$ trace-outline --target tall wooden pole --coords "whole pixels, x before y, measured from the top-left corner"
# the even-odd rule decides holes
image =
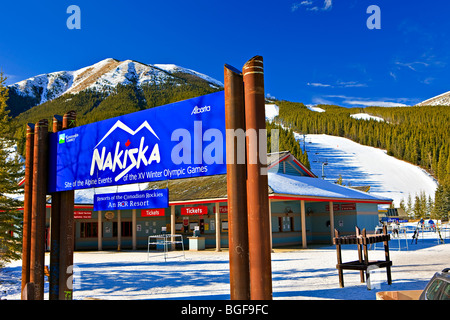
[[[25,286],[30,280],[30,260],[31,238],[31,232],[32,228],[31,224],[32,220],[32,195],[33,173],[34,135],[34,124],[28,123],[26,133],[26,150],[25,171],[24,194],[23,230],[22,255],[22,273],[21,294],[22,300],[26,299],[24,290]]]
[[[270,224],[268,192],[267,159],[267,148],[266,143],[261,143],[261,130],[265,130],[265,105],[263,60],[261,56],[255,56],[244,64],[243,71],[246,127],[247,137],[247,199],[248,221],[249,253],[250,271],[250,281],[251,299],[264,300],[272,300],[272,284],[271,265]],[[256,132],[255,136],[248,133],[252,131]]]
[[[225,65],[224,72],[225,108],[225,123],[227,134],[226,150],[227,158],[227,183],[229,239],[230,288],[230,298],[233,300],[246,300],[250,299],[250,284],[248,242],[247,206],[246,185],[245,143],[245,116],[244,97],[243,78],[241,72],[231,66]],[[240,130],[244,140],[239,141],[238,137],[234,134]],[[216,229],[220,230],[220,222],[216,222]],[[244,156],[240,162],[239,153]],[[220,216],[220,212],[216,211],[216,215]]]
[[[35,124],[34,137],[33,172],[32,205],[32,221],[30,261],[30,282],[33,282],[35,287],[35,300],[44,300],[44,274],[45,252],[46,202],[47,176],[47,161],[48,143],[47,139],[48,135],[48,120],[44,119]]]
[[[61,246],[60,241],[60,226],[61,204],[61,192],[56,192],[52,194],[51,213],[51,217],[50,224],[51,228],[50,235],[51,233],[50,252],[50,268],[49,291],[49,300],[59,300],[59,289],[60,267],[60,250]],[[54,133],[62,130],[62,117],[58,115],[54,115],[53,120],[52,129]]]
[[[61,246],[60,263],[59,296],[59,300],[72,300],[73,286],[73,262],[74,240],[74,190],[66,191],[60,192],[61,196],[60,231],[60,242]],[[63,124],[62,126],[63,130],[75,127],[76,114],[74,111],[70,111],[63,115]]]

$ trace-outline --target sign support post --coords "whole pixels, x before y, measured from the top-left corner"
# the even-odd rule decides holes
[[[49,291],[49,300],[58,300],[59,294],[60,263],[60,256],[61,252],[60,241],[60,223],[61,195],[58,191],[52,194],[51,213],[51,228],[50,232],[51,236],[50,249],[50,268]],[[54,115],[53,120],[53,132],[59,132],[62,128],[62,117],[58,115]]]
[[[244,97],[244,87],[243,78],[241,72],[228,65],[224,66],[225,113],[225,124],[227,135],[226,144],[227,166],[227,188],[229,236],[230,292],[230,296],[231,300],[246,300],[250,299],[249,243],[248,237],[246,180],[247,170],[245,162],[245,120]],[[243,137],[243,141],[239,141],[239,137],[235,135],[240,131]],[[216,220],[216,228],[220,231],[220,220]],[[216,210],[216,216],[220,216],[219,207]],[[239,159],[239,155],[244,157]]]
[[[23,232],[22,255],[22,273],[21,294],[22,300],[26,300],[26,294],[24,291],[26,285],[30,280],[30,257],[31,251],[32,209],[32,196],[33,174],[33,168],[34,136],[34,124],[28,123],[26,133],[26,150],[25,171],[24,194]]]
[[[64,191],[60,192],[61,197],[60,218],[60,243],[61,253],[60,257],[59,290],[59,300],[72,300],[73,286],[73,262],[74,240],[74,190]],[[63,130],[75,127],[76,114],[75,111],[70,111],[63,115],[63,122],[62,126]]]
[[[261,130],[265,130],[265,106],[263,60],[261,56],[255,56],[244,64],[243,71],[245,106],[245,113],[247,136],[247,192],[248,226],[249,250],[250,274],[250,287],[252,300],[272,300],[272,283],[271,266],[270,223],[268,193],[267,158],[267,140],[261,141]],[[253,132],[256,139],[252,139],[249,131]]]
[[[46,209],[47,166],[47,144],[48,130],[48,120],[44,119],[36,123],[34,131],[33,173],[32,208],[32,220],[30,260],[30,282],[34,282],[35,290],[35,300],[44,300],[44,274],[45,252],[45,231]]]

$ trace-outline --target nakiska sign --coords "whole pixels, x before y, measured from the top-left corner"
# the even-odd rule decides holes
[[[221,174],[226,173],[225,154],[225,122],[224,91],[211,94],[102,121],[50,134],[50,159],[48,192],[54,192],[88,188],[182,178]]]

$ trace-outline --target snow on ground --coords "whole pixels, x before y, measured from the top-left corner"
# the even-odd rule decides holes
[[[185,251],[185,257],[181,251],[170,252],[166,262],[161,252],[151,252],[147,261],[147,251],[101,251],[75,252],[74,300],[91,298],[111,300],[163,299],[226,300],[230,299],[229,281],[229,251],[216,252],[212,250],[204,251]],[[443,235],[446,244],[438,244],[435,232],[429,232],[419,238],[418,244],[410,244],[412,228],[407,235],[408,249],[404,238],[400,240],[402,250],[398,249],[398,239],[390,240],[390,257],[393,262],[392,273],[393,285],[387,285],[385,269],[375,270],[371,275],[373,289],[368,291],[365,284],[360,282],[359,271],[344,270],[344,288],[340,288],[336,266],[336,252],[334,246],[313,247],[309,249],[274,249],[272,256],[272,278],[274,299],[282,300],[295,299],[306,300],[317,299],[358,300],[376,300],[376,292],[400,290],[421,290],[436,272],[450,266],[450,231]],[[0,299],[20,299],[21,261],[17,261],[0,270]],[[357,260],[356,246],[343,246],[343,262]],[[375,260],[384,260],[384,251],[379,243],[376,249],[369,249],[369,258]],[[48,281],[45,285],[45,299],[48,299]],[[50,260],[47,252],[46,263]]]
[[[322,178],[322,163],[328,163],[323,167],[325,179],[331,182],[336,181],[341,174],[345,186],[350,182],[352,186],[371,185],[370,193],[376,195],[393,199],[397,207],[402,199],[406,200],[409,194],[413,197],[423,191],[433,198],[438,183],[427,173],[419,167],[390,156],[384,150],[362,145],[345,138],[321,134],[317,135],[311,134],[306,135],[306,143],[304,144],[302,135],[296,134],[296,139],[298,139],[301,147],[305,145],[313,173]]]
[[[355,119],[364,120],[375,120],[380,122],[384,122],[384,119],[380,117],[370,115],[366,113],[359,113],[355,114],[352,114],[349,116]]]
[[[265,116],[266,120],[271,121],[273,121],[274,118],[279,115],[279,107],[275,104],[265,104]]]
[[[306,107],[310,110],[316,112],[321,112],[319,113],[326,112],[326,110],[322,109],[322,108],[311,105],[307,105]]]

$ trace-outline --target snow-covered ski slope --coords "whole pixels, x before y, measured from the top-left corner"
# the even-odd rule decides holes
[[[325,178],[323,179],[333,182],[341,176],[345,185],[360,186],[370,186],[370,193],[376,195],[390,198],[394,200],[394,205],[398,207],[402,199],[407,200],[408,194],[414,199],[415,195],[423,191],[433,198],[438,182],[425,171],[419,167],[387,155],[385,150],[362,145],[345,138],[321,134],[305,136],[305,144],[302,135],[296,135],[301,146],[306,148],[313,173],[322,178],[322,166]]]
[[[295,136],[304,151],[306,149],[313,173],[322,178],[331,182],[336,182],[341,175],[344,185],[359,186],[370,186],[369,192],[374,195],[390,198],[394,200],[394,204],[397,208],[403,198],[406,202],[409,194],[414,201],[415,194],[419,195],[422,191],[433,199],[438,182],[424,170],[419,167],[390,156],[383,150],[359,144],[346,138],[322,134],[312,134],[304,135],[294,132]],[[266,119],[272,121],[279,113],[279,108],[274,104],[266,104]],[[358,114],[353,117],[364,121],[374,117],[364,114]],[[321,112],[326,111],[308,106],[310,110]],[[377,121],[385,121],[381,118],[375,117]]]

